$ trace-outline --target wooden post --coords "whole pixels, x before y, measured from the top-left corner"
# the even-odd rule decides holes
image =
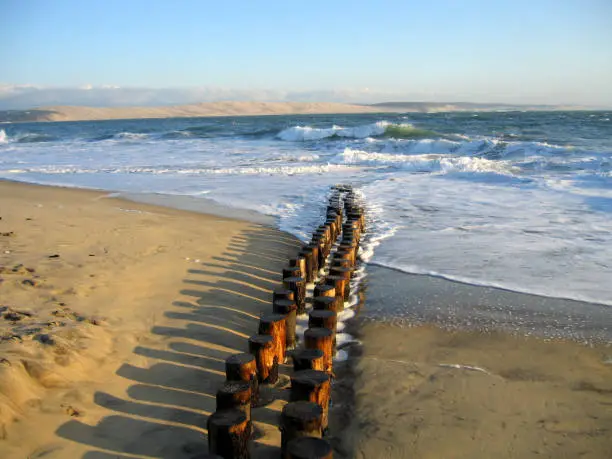
[[[356,243],[342,243],[338,246],[338,250],[345,250],[351,252],[353,255],[354,262],[356,260],[357,248],[357,247]]]
[[[330,269],[334,267],[337,267],[350,268],[354,271],[355,270],[351,267],[351,263],[350,260],[344,259],[342,259],[334,257],[331,261],[330,265]]]
[[[293,277],[300,277],[301,275],[301,268],[298,266],[292,266],[294,267],[289,266],[291,267],[286,267],[282,269],[282,277],[283,279]]]
[[[351,268],[332,267],[330,270],[330,275],[343,277],[346,281],[344,285],[344,290],[343,294],[344,296],[344,300],[348,300],[350,296],[350,281],[353,270]]]
[[[315,370],[324,371],[324,354],[322,350],[318,349],[300,349],[300,350],[292,354],[293,364],[294,371],[308,370]]]
[[[313,302],[313,310],[327,310],[337,312],[338,310],[338,305],[342,299],[334,296],[335,297],[314,297]],[[339,309],[342,310],[344,309]]]
[[[286,316],[286,349],[291,350],[296,347],[296,316],[297,306],[293,300],[278,300],[273,303],[273,312],[276,314],[280,314]]]
[[[335,287],[335,291],[337,300],[337,312],[341,312],[344,308],[344,304],[345,284],[349,282],[341,276],[333,276],[331,275],[327,277],[325,282],[329,285],[333,285]]]
[[[291,277],[283,279],[283,283],[284,287],[293,291],[294,293],[294,297],[297,308],[297,314],[299,315],[305,312],[306,283],[306,279],[300,277]]]
[[[249,422],[251,419],[251,387],[250,382],[244,381],[229,381],[224,383],[222,387],[217,391],[216,398],[216,411],[231,409],[237,409],[243,412]]]
[[[338,235],[337,215],[336,213],[330,214],[328,213],[326,218],[325,225],[327,225],[330,227],[331,239],[332,242],[336,240]]]
[[[326,328],[332,331],[335,339],[335,335],[337,326],[337,314],[335,311],[327,310],[314,310],[310,312],[308,326],[311,328]]]
[[[354,252],[350,250],[339,249],[335,252],[334,257],[336,259],[344,259],[349,260],[351,267],[355,266],[355,261]]]
[[[324,370],[327,372],[332,372],[333,340],[333,334],[331,330],[326,328],[309,328],[304,333],[305,348],[310,349],[321,349],[324,353]]]
[[[336,340],[337,318],[337,314],[335,311],[327,310],[314,310],[310,312],[308,326],[311,328],[326,328],[332,331],[332,355],[335,356],[336,354]]]
[[[324,268],[327,256],[327,243],[324,239],[320,239],[317,244],[318,246],[318,263],[319,269],[323,269]]]
[[[318,404],[323,409],[322,424],[321,424],[324,433],[328,426],[328,413],[331,390],[330,377],[326,372],[314,370],[303,370],[295,373],[291,377],[290,401],[310,401]]]
[[[341,239],[340,244],[345,244],[349,245],[353,244],[358,247],[360,239],[359,233],[357,233],[352,230],[349,230],[344,232]]]
[[[333,450],[329,442],[321,438],[307,437],[300,437],[289,442],[287,446],[287,454],[286,459],[333,459]]]
[[[250,459],[249,442],[251,434],[251,425],[244,413],[238,410],[233,409],[217,411],[209,417],[207,423],[209,452],[213,454],[217,454],[221,456],[225,459]]]
[[[318,404],[308,401],[288,402],[283,408],[280,419],[281,441],[281,454],[283,458],[286,457],[286,451],[287,445],[291,440],[301,437],[305,437],[322,438],[322,427],[321,427],[323,412],[322,408]]]
[[[313,297],[317,297],[324,296],[334,297],[335,295],[335,288],[334,286],[321,283],[316,285],[313,292]]]
[[[313,282],[315,277],[314,264],[314,255],[312,249],[306,246],[300,251],[300,256],[305,258],[306,270],[306,281],[309,283]]]
[[[241,353],[239,354],[234,354],[226,359],[225,364],[226,377],[227,381],[247,381],[251,386],[251,405],[253,406],[257,405],[259,398],[259,387],[257,375],[257,365],[255,357],[249,353]]]
[[[249,352],[255,356],[256,360],[258,380],[259,383],[268,384],[275,384],[278,379],[278,367],[279,361],[275,353],[276,349],[273,340],[272,336],[266,335],[254,335],[249,338]]]
[[[284,288],[279,288],[281,289],[275,289],[273,292],[273,303],[278,300],[284,299],[293,301],[295,298],[294,292],[292,290]]]
[[[266,314],[260,318],[258,333],[262,335],[267,335],[272,336],[275,350],[275,355],[278,359],[279,364],[285,362],[286,344],[286,317],[279,314]]]
[[[306,259],[302,256],[298,256],[298,257],[290,259],[289,262],[289,266],[296,266],[300,268],[300,275],[297,277],[301,277],[305,279],[307,278],[306,261]]]
[[[318,277],[319,265],[319,249],[318,244],[310,244],[306,247],[312,249],[313,257],[313,264],[314,274],[315,278]]]

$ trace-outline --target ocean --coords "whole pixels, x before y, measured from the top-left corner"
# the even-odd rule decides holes
[[[124,193],[188,196],[272,216],[280,228],[304,239],[319,224],[330,185],[349,182],[363,195],[369,211],[369,245],[364,257],[372,267],[392,269],[396,273],[430,276],[474,286],[484,286],[545,297],[589,302],[604,306],[608,318],[612,299],[612,112],[506,112],[374,114],[153,119],[82,122],[0,124],[0,178],[34,183],[100,189]],[[408,303],[399,299],[383,310],[401,316]]]

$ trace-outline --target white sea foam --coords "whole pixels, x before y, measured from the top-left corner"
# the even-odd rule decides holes
[[[277,134],[278,139],[288,141],[305,141],[318,140],[333,137],[366,138],[372,136],[383,135],[389,123],[384,121],[372,124],[347,128],[335,125],[330,128],[315,128],[308,126],[295,126],[284,130]]]
[[[133,125],[120,126],[113,134],[105,125],[97,132],[85,135],[80,131],[67,141],[53,125],[41,125],[34,133],[31,127],[10,126],[10,135],[0,129],[0,177],[24,181],[130,192],[150,192],[196,196],[203,195],[223,205],[254,210],[276,218],[280,228],[306,240],[322,221],[330,185],[340,182],[352,183],[363,195],[368,207],[368,231],[363,237],[359,259],[412,272],[426,273],[481,285],[490,285],[553,296],[586,299],[609,304],[612,300],[612,235],[612,153],[602,137],[601,146],[586,150],[585,142],[572,145],[546,143],[544,135],[536,141],[519,141],[508,132],[499,138],[463,133],[425,135],[415,126],[384,121],[364,123],[352,128],[350,120],[341,120],[343,126],[321,125],[295,127],[283,130],[278,123],[264,132],[280,132],[275,139],[271,135],[220,137],[175,134],[188,126],[166,126],[148,134],[132,133]],[[352,285],[364,280],[358,273]],[[343,313],[355,314],[350,308]],[[598,117],[591,124],[601,123]]]
[[[484,158],[433,154],[419,155],[412,155],[373,153],[347,148],[338,156],[342,163],[354,165],[368,165],[372,166],[391,165],[396,166],[408,171],[417,172],[451,173],[456,172],[492,172],[504,174],[511,174],[513,169],[510,163],[502,161],[493,161]]]

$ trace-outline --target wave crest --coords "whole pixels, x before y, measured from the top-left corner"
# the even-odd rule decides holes
[[[410,138],[416,138],[437,135],[435,132],[416,128],[412,125],[407,123],[396,124],[385,121],[380,121],[375,123],[353,127],[343,127],[334,125],[330,128],[318,128],[307,126],[295,126],[282,130],[275,136],[281,140],[298,142],[299,141],[312,141],[333,138],[347,138],[364,139],[370,137],[377,137],[382,136],[405,139]]]
[[[347,148],[336,157],[342,164],[364,166],[393,166],[400,169],[413,172],[434,173],[446,174],[460,172],[492,173],[504,175],[513,175],[520,170],[513,167],[508,161],[498,161],[477,157],[455,156],[440,154],[407,155],[383,153],[374,153]]]

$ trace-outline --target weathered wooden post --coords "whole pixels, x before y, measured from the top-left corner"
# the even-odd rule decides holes
[[[296,277],[301,277],[305,279],[307,278],[307,276],[306,259],[302,256],[298,256],[298,257],[290,259],[289,261],[289,265],[292,266],[296,266],[300,268],[300,275]]]
[[[336,305],[337,307],[336,312],[341,312],[344,308],[344,304],[345,284],[349,282],[344,277],[340,276],[331,275],[327,276],[325,282],[329,285],[335,286],[335,292],[337,301]]]
[[[325,296],[334,297],[335,297],[335,290],[334,286],[321,283],[316,285],[313,291],[313,297]]]
[[[315,261],[314,262],[315,257],[312,249],[308,246],[304,246],[300,252],[300,257],[304,257],[306,266],[306,282],[310,283],[314,281],[315,277],[314,265]]]
[[[325,439],[310,437],[300,437],[302,438],[297,438],[289,442],[287,446],[287,459],[333,459],[333,450],[330,444]]]
[[[322,310],[314,310],[310,312],[308,325],[311,329],[320,328],[324,328],[328,329],[332,331],[332,355],[335,355],[336,347],[337,314],[335,311],[327,310]]]
[[[287,454],[287,444],[295,438],[305,437],[322,438],[322,427],[321,427],[323,412],[322,408],[316,403],[307,401],[298,401],[286,404],[283,408],[280,421],[281,439],[281,454],[284,459]]]
[[[345,301],[349,299],[350,295],[350,284],[351,276],[353,271],[351,268],[332,267],[330,270],[330,276],[337,276],[341,277],[345,279],[344,290],[343,294]]]
[[[325,296],[323,297],[314,297],[313,302],[313,310],[327,310],[331,311],[338,312],[338,305],[343,299],[339,297],[329,297]],[[339,311],[343,310],[343,305],[341,310]]]
[[[321,427],[324,433],[328,426],[328,413],[331,391],[330,378],[329,374],[323,371],[311,370],[304,370],[294,373],[291,377],[290,401],[308,401],[316,403],[322,408],[323,412]]]
[[[321,269],[325,266],[326,253],[326,244],[325,240],[321,237],[314,237],[310,244],[317,247],[318,252],[318,258],[317,260],[318,268]]]
[[[312,249],[313,256],[313,260],[314,278],[318,277],[318,273],[320,268],[319,263],[319,248],[318,244],[314,244],[312,243],[307,245],[308,248]]]
[[[259,400],[259,387],[257,375],[257,365],[255,356],[249,353],[239,353],[228,357],[225,362],[226,381],[244,381],[249,383],[251,387],[251,405],[255,406]]]
[[[334,257],[336,259],[345,259],[349,261],[352,268],[355,266],[355,261],[354,252],[350,250],[344,249],[340,249],[340,248],[335,252]]]
[[[351,267],[351,263],[350,260],[344,259],[340,259],[335,257],[331,259],[330,266],[330,270],[335,267],[350,268],[353,272],[354,270],[355,269]]]
[[[279,361],[276,355],[276,350],[272,336],[266,335],[254,335],[249,338],[249,352],[255,356],[257,368],[258,382],[264,384],[275,384],[278,380],[278,367]]]
[[[339,227],[337,223],[337,215],[335,212],[331,213],[328,212],[326,217],[325,224],[325,225],[330,227],[331,236],[331,240],[332,242],[336,240],[338,236],[339,232]]]
[[[309,370],[315,370],[324,371],[324,352],[319,349],[300,349],[300,350],[292,354],[293,364],[294,371]]]
[[[282,277],[283,279],[293,277],[300,277],[301,275],[301,268],[298,266],[290,266],[282,269]]]
[[[231,409],[237,409],[244,413],[248,421],[251,421],[251,384],[246,381],[226,381],[216,394],[216,411]]]
[[[275,355],[278,359],[279,364],[285,362],[286,344],[286,317],[280,314],[266,314],[260,318],[258,333],[262,335],[267,335],[272,336],[275,350]]]
[[[353,255],[353,259],[356,260],[357,246],[357,244],[353,242],[341,242],[338,247],[338,250],[345,250],[349,251],[354,254]]]
[[[294,298],[297,308],[297,314],[299,315],[305,313],[306,284],[306,280],[301,277],[291,277],[283,279],[283,283],[284,287],[294,292]]]
[[[296,316],[297,306],[293,300],[278,300],[273,303],[273,312],[276,314],[280,314],[286,316],[286,349],[291,350],[296,347]]]
[[[306,349],[319,349],[323,351],[324,355],[324,370],[327,372],[332,372],[333,340],[333,334],[331,330],[326,328],[309,328],[304,333],[304,343]]]
[[[359,245],[360,239],[360,238],[357,233],[356,233],[351,230],[349,231],[345,230],[342,235],[342,237],[340,243],[343,244],[350,243],[348,244],[354,243],[358,245]]]
[[[217,411],[209,417],[207,423],[209,452],[213,454],[217,454],[221,456],[225,459],[250,459],[249,442],[251,434],[251,423],[243,412],[235,409]]]
[[[280,289],[275,289],[273,292],[273,302],[283,299],[290,300],[294,301],[295,297],[293,290],[292,290],[285,288],[278,288]]]

